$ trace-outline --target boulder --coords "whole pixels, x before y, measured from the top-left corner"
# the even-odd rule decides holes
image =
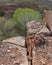
[[[16,44],[21,46],[25,46],[25,37],[21,36],[15,36],[17,37],[13,37],[2,41],[3,42],[11,42],[12,44]]]
[[[39,32],[43,27],[42,22],[43,21],[40,21],[36,20],[38,21],[33,20],[33,21],[27,23],[26,25],[27,31],[31,34]]]

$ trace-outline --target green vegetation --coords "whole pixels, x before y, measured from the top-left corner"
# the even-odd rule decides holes
[[[4,13],[4,11],[1,10],[0,12],[0,40],[6,39],[7,38],[18,35],[18,34],[25,35],[25,23],[32,21],[32,20],[39,20],[39,19],[42,19],[43,12],[44,10],[52,9],[51,6],[49,6],[49,3],[51,5],[52,4],[52,2],[48,0],[10,0],[10,1],[6,0],[6,1],[2,1],[1,3],[2,5],[7,5],[9,1],[10,2],[10,4],[12,3],[12,4],[20,4],[20,3],[24,3],[25,4],[25,3],[28,3],[29,4],[30,1],[30,5],[29,8],[24,8],[22,9],[22,8],[18,8],[18,9],[16,9],[16,11],[14,12],[14,14],[9,12],[6,12]],[[37,10],[33,10],[37,8],[34,8],[37,3],[37,6],[39,5],[40,7]],[[30,9],[30,7],[32,6],[32,8],[34,8],[34,9]],[[21,5],[19,5],[21,7]],[[24,7],[26,7],[26,5]],[[39,12],[39,11],[41,11]],[[1,8],[2,9],[2,8]],[[37,11],[38,10],[38,11]],[[41,13],[40,13],[41,12]]]
[[[9,37],[14,36],[15,33],[16,35],[16,32],[14,28],[15,28],[15,24],[16,23],[12,22],[12,19],[8,19],[5,17],[0,17],[0,40],[2,40]]]
[[[26,8],[23,9],[21,8],[18,9],[17,8],[13,16],[13,21],[17,24],[17,28],[18,32],[19,33],[23,35],[25,34],[25,23],[29,22],[33,20],[37,20],[42,19],[42,14],[41,16],[40,12],[37,11],[32,9]]]
[[[45,11],[43,10],[49,10],[49,7],[45,5],[44,5],[40,7],[40,11],[43,12]]]
[[[11,13],[12,14],[8,13],[3,16],[0,16],[0,41],[7,38],[15,36],[20,34],[21,35],[25,35],[25,23],[29,22],[33,20],[37,20],[42,19],[42,17],[41,13],[35,10],[27,8],[22,8],[24,9],[20,8],[19,9],[15,9],[17,10],[13,13],[15,14]],[[2,13],[1,12],[1,14],[2,14]]]

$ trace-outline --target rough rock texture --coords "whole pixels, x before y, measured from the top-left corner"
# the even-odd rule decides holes
[[[15,36],[17,37],[13,37],[2,41],[3,42],[10,42],[18,45],[25,46],[25,37],[19,36]]]
[[[34,49],[32,51],[32,57],[33,55],[32,60],[32,65],[51,65],[52,63],[52,37],[47,37],[46,40],[47,38],[47,42],[43,47],[43,45],[40,47],[34,47]]]
[[[46,33],[50,34],[50,32],[46,26],[42,26],[44,27],[38,32],[37,33],[37,34],[42,33]]]
[[[37,33],[38,32],[43,28],[42,21],[38,21],[40,20],[36,21],[35,20],[30,22],[29,22],[25,25],[27,26],[28,32],[34,34],[32,33]]]
[[[26,49],[14,44],[8,43],[0,42],[0,65],[28,65],[28,60],[26,54]]]

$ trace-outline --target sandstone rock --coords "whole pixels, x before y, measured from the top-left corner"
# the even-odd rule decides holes
[[[37,21],[33,20],[33,21],[27,23],[26,25],[27,29],[30,34],[33,33],[31,34],[39,32],[42,28],[43,27],[42,22],[43,21]]]
[[[44,27],[38,32],[36,33],[38,34],[42,33],[46,33],[50,34],[50,32],[46,26],[42,26]]]
[[[18,45],[25,46],[25,37],[19,36],[15,36],[17,37],[13,37],[2,41],[3,42],[10,42]]]
[[[47,64],[50,65],[52,65],[52,63]]]
[[[22,47],[17,45],[17,44],[8,43],[6,42],[7,43],[1,42],[0,43],[0,65],[28,65],[27,53],[26,49]],[[1,46],[2,44],[2,48]]]

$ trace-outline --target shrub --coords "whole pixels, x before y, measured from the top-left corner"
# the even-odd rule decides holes
[[[49,7],[45,5],[44,5],[40,7],[40,11],[43,12],[45,11],[43,10],[49,10]]]
[[[5,13],[1,11],[0,13],[0,17],[5,15]]]
[[[16,33],[15,24],[16,23],[12,22],[12,19],[10,19],[8,21],[8,19],[4,17],[0,17],[0,40],[4,40],[2,39],[6,38],[16,35],[17,31]]]
[[[41,13],[35,10],[27,8],[22,8],[24,9],[20,8],[18,10],[17,8],[13,16],[13,21],[17,24],[17,28],[18,32],[19,33],[24,35],[25,33],[25,23],[29,22],[33,20],[37,20],[42,19],[42,17]]]
[[[0,36],[0,41],[5,39],[5,37],[4,36]]]

